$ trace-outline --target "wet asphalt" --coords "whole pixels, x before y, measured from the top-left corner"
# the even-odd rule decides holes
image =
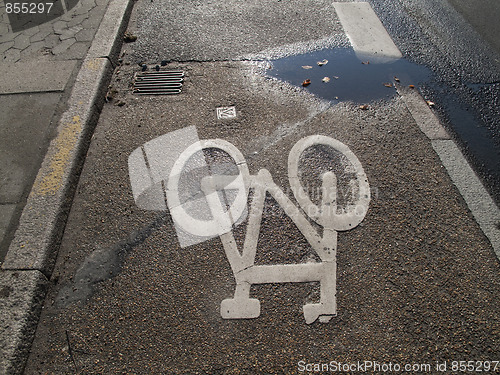
[[[426,137],[421,132],[399,96],[370,102],[367,110],[361,110],[358,103],[324,101],[301,88],[263,75],[262,63],[236,60],[238,56],[263,55],[304,48],[311,45],[347,46],[333,9],[327,2],[317,1],[305,11],[303,2],[287,3],[287,16],[279,16],[284,2],[175,3],[138,1],[129,28],[138,35],[137,43],[124,46],[121,65],[112,77],[113,92],[103,110],[90,145],[25,373],[71,373],[274,374],[304,373],[298,363],[368,362],[435,365],[444,361],[491,361],[500,359],[498,303],[500,288],[500,265],[490,245],[479,228]],[[288,181],[287,158],[292,146],[303,137],[315,134],[327,135],[346,144],[362,163],[373,195],[366,218],[357,228],[338,233],[337,276],[337,315],[328,323],[305,324],[301,306],[319,299],[319,283],[253,285],[250,294],[261,301],[261,317],[245,320],[222,320],[219,303],[234,294],[235,281],[219,237],[181,249],[169,212],[145,211],[135,205],[128,174],[128,158],[133,150],[156,137],[192,125],[196,126],[200,139],[221,138],[234,144],[246,159],[251,175],[265,167],[278,185],[293,200]],[[318,260],[308,242],[275,200],[267,196],[259,237],[256,264],[304,263]],[[132,93],[132,80],[140,59],[155,66],[168,51],[171,61],[164,69],[183,69],[187,75],[181,95],[141,97]],[[333,160],[314,157],[305,163],[300,177],[314,188],[319,186],[316,176],[330,166]],[[235,106],[237,115],[235,119],[217,120],[216,107]],[[214,26],[214,36],[203,36],[194,19]],[[233,230],[237,244],[243,246],[246,221]],[[168,31],[150,34],[157,16]],[[186,39],[174,45],[172,34]],[[166,49],[154,50],[154,39]],[[189,27],[173,33],[185,21]],[[252,14],[244,25],[238,19]]]
[[[391,2],[390,6],[383,1],[374,0],[371,4],[398,47],[409,61],[426,66],[435,73],[433,79],[420,86],[423,94],[430,100],[436,103],[435,107],[445,125],[458,143],[498,205],[500,201],[500,115],[498,109],[500,94],[500,51],[497,44],[490,41],[495,38],[495,25],[488,26],[488,19],[498,13],[498,4],[486,0],[475,3],[475,11],[471,11],[470,5],[463,1],[441,1],[437,2],[424,0]]]
[[[372,0],[371,5],[408,63],[420,65],[431,72],[432,77],[419,85],[425,97],[435,103],[435,108],[498,205],[500,201],[500,114],[498,110],[500,94],[500,50],[491,40],[496,38],[495,26],[488,27],[485,23],[498,12],[498,5],[486,0],[476,3],[476,13],[463,1],[404,0],[391,2]],[[132,56],[135,60],[153,63],[164,60],[179,61],[205,61],[253,59],[269,60],[291,55],[298,55],[315,50],[349,46],[332,6],[329,1],[317,1],[312,4],[298,1],[288,2],[277,0],[264,4],[253,2],[242,4],[236,1],[213,3],[200,1],[188,2],[167,2],[144,5],[143,12],[137,19],[137,26],[145,32]]]

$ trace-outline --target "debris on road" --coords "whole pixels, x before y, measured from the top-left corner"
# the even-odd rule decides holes
[[[127,43],[131,43],[136,41],[137,40],[137,36],[133,34],[132,33],[127,31],[127,32],[124,33],[124,42]]]
[[[112,86],[109,86],[108,89],[107,93],[105,98],[106,102],[109,102],[113,100],[118,93],[118,90]]]
[[[306,87],[307,86],[311,84],[311,80],[309,79],[307,79],[302,82],[302,86]]]
[[[327,64],[328,62],[328,60],[326,59],[321,60],[323,61],[318,61],[317,64],[318,66],[322,66]]]
[[[322,82],[327,83],[331,80],[330,79],[329,77],[324,77],[322,80]]]

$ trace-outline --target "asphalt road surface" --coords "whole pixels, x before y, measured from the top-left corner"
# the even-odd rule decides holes
[[[433,72],[433,77],[419,86],[425,96],[435,103],[435,107],[498,204],[500,199],[500,118],[498,109],[500,93],[500,52],[493,40],[497,40],[496,22],[489,23],[500,13],[497,3],[485,1],[474,3],[423,0],[415,1],[403,0],[395,2],[374,1],[370,3],[407,61],[423,65]],[[247,8],[236,2],[226,2],[222,5],[202,2],[151,4],[147,16],[138,18],[137,23],[143,34],[133,55],[134,60],[155,63],[165,59],[175,61],[199,61],[250,58],[268,59],[286,54],[299,54],[307,50],[342,46],[342,40],[332,40],[340,26],[335,17],[331,3],[320,2],[321,6],[313,6],[309,3],[282,2],[277,0],[279,13],[269,8],[275,4]],[[271,25],[283,25],[280,30]],[[291,21],[293,26],[284,26]],[[294,45],[289,43],[302,42]]]
[[[500,265],[492,248],[442,164],[430,139],[420,130],[405,98],[429,95],[439,86],[445,94],[463,91],[463,83],[497,80],[498,70],[482,66],[496,59],[488,48],[475,44],[476,51],[465,56],[467,44],[453,46],[445,36],[459,37],[443,26],[433,33],[434,24],[427,23],[426,35],[406,30],[428,20],[446,22],[459,15],[442,2],[429,9],[424,2],[399,2],[390,8],[374,1],[372,5],[401,52],[414,62],[428,61],[441,74],[441,83],[411,89],[391,80],[390,97],[363,104],[346,101],[326,101],[303,88],[265,75],[266,60],[324,48],[352,48],[332,2],[274,1],[175,2],[138,1],[128,29],[139,38],[122,49],[122,64],[114,73],[109,102],[105,105],[88,152],[25,373],[83,373],[266,374],[384,372],[390,368],[411,373],[455,372],[462,361],[472,361],[472,367],[500,371],[500,327],[497,298],[500,292]],[[134,78],[144,62],[150,71],[163,60],[169,60],[159,71],[184,71],[181,94],[140,96],[133,92]],[[322,69],[314,60],[310,69],[297,66],[299,72]],[[205,147],[185,151],[198,138]],[[309,86],[336,83],[332,76],[330,82],[313,81]],[[437,8],[447,10],[440,19],[432,11]],[[455,69],[449,72],[449,62],[456,57]],[[440,95],[432,98],[438,108]]]
[[[435,74],[434,79],[421,86],[423,92],[431,101],[436,102],[436,108],[475,168],[498,204],[499,200],[500,172],[500,121],[498,109],[500,64],[497,33],[497,22],[489,22],[499,14],[498,3],[485,1],[470,3],[459,1],[437,1],[394,1],[389,5],[382,1],[372,1],[377,13],[403,53],[410,60],[429,67]]]
[[[485,40],[495,49],[497,53],[500,53],[500,41],[498,37],[500,30],[498,23],[496,20],[499,13],[500,15],[500,4],[493,0],[487,0],[477,1],[473,4],[467,1],[459,0],[450,0],[450,4],[458,11],[462,14],[462,15]]]

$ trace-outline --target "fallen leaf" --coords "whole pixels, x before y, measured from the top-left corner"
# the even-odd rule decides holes
[[[337,76],[333,76],[334,79],[339,79],[339,77]]]
[[[400,79],[398,77],[394,77],[394,81],[399,82],[400,82]]]
[[[107,93],[105,98],[107,102],[109,102],[113,100],[116,96],[118,94],[118,90],[112,86],[109,86],[108,89]]]
[[[369,106],[365,104],[366,105],[362,105],[358,107],[363,110],[368,110],[369,108]]]
[[[328,60],[324,59],[322,61],[318,61],[317,64],[318,66],[322,66],[327,64],[328,62]]]
[[[304,86],[304,87],[309,85],[311,84],[311,80],[309,79],[307,79],[302,82],[302,86]]]
[[[302,66],[303,69],[311,69],[314,67],[310,66],[306,65],[307,66]]]
[[[133,34],[132,33],[127,31],[127,32],[124,33],[124,42],[127,43],[131,43],[136,41],[137,40],[137,36]]]
[[[390,88],[392,88],[394,86],[390,83],[384,83],[384,86]]]
[[[330,80],[330,78],[328,77],[324,77],[322,80],[322,82],[328,83]]]
[[[413,85],[409,85],[409,88],[413,89],[416,87]]]
[[[434,107],[435,105],[435,103],[429,100],[426,101],[426,102],[429,106],[430,107]]]
[[[368,61],[366,61],[361,63],[364,65],[367,65],[371,63]]]

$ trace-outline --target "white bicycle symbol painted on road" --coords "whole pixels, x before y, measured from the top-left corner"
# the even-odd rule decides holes
[[[326,323],[336,314],[336,273],[337,233],[353,229],[364,219],[370,200],[370,190],[366,175],[358,159],[345,144],[327,136],[313,135],[301,139],[291,149],[288,160],[288,180],[298,208],[274,181],[268,170],[262,169],[255,175],[251,175],[244,157],[234,145],[222,139],[197,140],[196,129],[187,128],[149,142],[131,154],[129,160],[129,170],[135,201],[140,207],[150,209],[166,209],[165,196],[182,248],[219,236],[236,281],[236,288],[233,298],[222,300],[220,312],[223,319],[242,319],[255,318],[260,315],[260,300],[250,297],[250,289],[252,284],[309,282],[320,282],[320,302],[304,304],[303,311],[306,323],[310,324],[317,320]],[[270,195],[299,229],[321,261],[295,264],[254,265],[266,195]],[[352,197],[349,202],[339,209],[337,202],[337,175],[330,170],[322,174],[321,199],[316,205],[301,184],[299,161],[304,152],[318,146],[329,149],[344,160],[344,166],[354,178],[350,182],[352,190]],[[214,150],[232,159],[232,164],[226,161],[208,165],[203,154],[203,150]],[[232,229],[247,220],[246,234],[242,251],[238,250]],[[175,138],[183,143],[184,151],[174,152],[165,146]],[[311,221],[322,227],[321,235],[314,227]]]

